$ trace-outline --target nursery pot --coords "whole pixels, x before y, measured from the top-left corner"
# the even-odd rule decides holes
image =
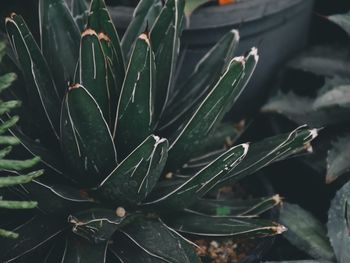
[[[186,57],[183,65],[181,77],[185,77],[194,67],[199,60],[225,33],[234,28],[240,31],[241,40],[236,55],[240,55],[247,51],[252,47],[256,46],[259,51],[260,59],[256,70],[250,82],[235,107],[234,112],[237,119],[254,111],[263,103],[269,88],[268,82],[271,78],[278,67],[287,59],[300,50],[306,45],[313,4],[314,0],[245,0],[234,4],[219,6],[206,6],[199,9],[193,13],[190,19],[188,28],[184,30],[181,41],[181,47],[186,49]],[[119,32],[123,33],[131,20],[134,9],[131,7],[118,6],[109,8],[114,22]]]

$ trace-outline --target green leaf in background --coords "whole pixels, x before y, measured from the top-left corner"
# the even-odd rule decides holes
[[[203,5],[213,0],[190,0],[192,1],[187,1],[185,7],[184,12],[188,20],[193,11],[194,11],[202,5]]]
[[[338,263],[346,263],[350,261],[350,230],[349,225],[350,211],[349,207],[350,187],[350,182],[347,182],[336,194],[335,198],[331,201],[331,206],[328,213],[328,221],[327,225],[328,229],[328,235],[336,257]]]
[[[61,98],[63,97],[68,87],[69,82],[73,80],[75,69],[79,55],[80,32],[64,0],[40,0],[39,3],[40,16],[41,48],[55,81],[56,86]]]
[[[224,177],[242,161],[248,152],[248,144],[243,144],[231,148],[211,163],[174,190],[158,199],[146,203],[146,205],[151,205],[160,206],[163,208],[171,211],[180,210],[192,205],[197,199],[203,196],[214,187],[219,180]]]
[[[0,177],[0,189],[1,187],[5,187],[14,186],[15,185],[28,183],[34,179],[42,175],[43,174],[43,170],[39,170],[39,171],[32,172],[26,175],[11,176],[5,177]]]
[[[0,76],[0,92],[4,91],[6,89],[17,79],[17,75],[14,73],[7,73],[7,74]]]
[[[167,103],[172,82],[174,77],[177,58],[179,50],[179,39],[182,31],[183,13],[185,2],[184,0],[167,0],[160,14],[154,24],[150,32],[150,37],[152,45],[152,48],[155,54],[157,72],[157,76],[155,98],[156,102],[155,107],[155,115],[157,119],[161,116]]]
[[[101,184],[98,189],[98,193],[115,205],[124,203],[132,205],[139,205],[148,195],[152,190],[158,181],[164,168],[167,157],[167,152],[168,144],[167,140],[152,135],[146,139],[127,157],[123,160]]]
[[[339,137],[332,143],[332,148],[328,151],[327,156],[327,168],[326,183],[330,183],[334,181],[339,177],[350,171],[350,134],[345,136]]]
[[[123,36],[121,43],[122,49],[124,54],[128,59],[134,44],[141,33],[147,31],[147,27],[151,28],[153,25],[162,8],[162,0],[141,0],[135,9],[133,14],[133,18],[130,23],[126,31]]]
[[[135,224],[124,227],[122,231],[125,235],[147,253],[156,257],[165,262],[180,263],[197,263],[201,262],[199,258],[191,247],[192,245],[176,232],[168,227],[159,219],[150,219],[146,220],[143,220]]]
[[[338,76],[346,78],[349,78],[350,72],[350,62],[348,58],[350,53],[349,49],[341,48],[335,48],[331,46],[316,46],[302,53],[288,63],[288,66],[293,69],[303,70],[304,71],[313,73],[317,75],[331,77]]]
[[[107,64],[105,55],[97,33],[91,29],[86,29],[82,34],[80,52],[80,62],[79,64],[80,68],[79,73],[80,78],[80,82],[87,90],[92,96],[99,106],[107,123],[110,123],[110,116],[109,93],[107,74]]]
[[[262,219],[238,218],[230,217],[210,216],[189,212],[183,212],[176,215],[177,217],[171,216],[164,221],[171,227],[180,232],[190,234],[204,236],[216,236],[214,237],[229,236],[254,237],[264,237],[283,233],[287,230],[284,226]]]
[[[284,237],[292,244],[299,249],[300,249],[312,257],[316,259],[334,261],[334,255],[328,239],[326,231],[325,226],[320,223],[314,216],[297,205],[286,203],[284,203],[280,213],[280,222],[287,227],[288,231],[284,233]]]
[[[78,180],[82,184],[90,186],[94,186],[99,183],[110,173],[117,163],[116,158],[116,151],[114,146],[112,137],[107,124],[102,115],[101,111],[93,97],[83,86],[77,84],[73,87],[71,87],[65,98],[62,110],[61,126],[62,149],[65,154],[66,162],[76,171],[72,175],[72,179]]]
[[[149,39],[146,33],[141,34],[136,43],[132,53],[129,66],[127,70],[126,75],[118,104],[117,117],[114,137],[117,142],[118,149],[125,155],[123,157],[128,154],[148,136],[153,132],[154,120],[154,111],[155,72],[154,58]]]
[[[48,130],[52,130],[54,135],[58,138],[59,124],[59,114],[60,102],[57,90],[53,81],[47,64],[42,54],[33,37],[21,16],[13,14],[6,19],[6,29],[12,46],[15,47],[17,57],[21,66],[26,83],[27,91],[30,96],[33,113],[35,114],[37,123],[41,130],[46,132],[46,137],[53,133]]]
[[[339,14],[328,16],[328,19],[339,26],[350,36],[350,13],[346,13],[344,14]]]
[[[332,107],[345,107],[350,108],[350,85],[344,85],[340,86],[337,86],[321,95],[315,100],[313,106],[316,110],[321,109],[326,109]]]

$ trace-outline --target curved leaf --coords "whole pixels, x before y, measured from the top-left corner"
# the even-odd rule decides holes
[[[36,117],[37,124],[40,128],[40,130],[44,131],[47,138],[51,133],[46,131],[52,130],[56,137],[58,139],[59,121],[59,116],[60,100],[57,91],[47,64],[42,54],[33,37],[21,16],[13,14],[6,19],[6,28],[12,47],[21,66],[24,77],[25,78],[27,91],[30,97],[33,112]]]
[[[124,204],[137,205],[147,197],[158,181],[165,164],[167,157],[167,152],[168,144],[167,140],[154,136],[150,136],[142,143],[127,157],[112,172],[101,184],[98,189],[98,193],[114,204]]]
[[[138,37],[142,32],[147,31],[147,27],[152,27],[156,19],[160,13],[162,6],[161,0],[140,0],[133,13],[133,17],[127,29],[122,38],[121,45],[124,55],[128,58],[131,51]]]
[[[339,26],[350,36],[350,14],[348,13],[344,13],[346,14],[339,14],[328,16],[328,19]]]
[[[193,206],[188,208],[187,211],[191,211],[195,213],[211,216],[218,216],[225,217],[223,216],[232,217],[232,216],[239,217],[256,217],[278,205],[281,205],[282,199],[279,195],[275,195],[271,197],[266,197],[254,199],[242,200],[237,199],[227,200],[199,199]]]
[[[250,144],[249,150],[247,155],[240,164],[229,172],[225,177],[221,179],[217,186],[221,186],[230,183],[234,183],[268,165],[274,162],[282,160],[304,150],[312,150],[310,143],[318,134],[316,129],[309,130],[306,126],[302,126],[288,134],[284,134],[268,138],[257,143]]]
[[[203,236],[237,236],[253,238],[270,236],[280,234],[287,230],[284,226],[267,220],[259,219],[242,218],[222,217],[215,217],[197,214],[189,212],[176,213],[178,214],[175,216],[169,216],[165,221],[170,227],[180,232],[185,233]]]
[[[168,0],[163,7],[150,32],[150,36],[153,50],[155,54],[157,73],[157,77],[155,97],[156,102],[155,107],[155,114],[158,118],[162,115],[168,100],[170,88],[171,87],[175,72],[176,61],[179,50],[179,38],[181,34],[184,15],[183,13],[185,2],[184,0]]]
[[[95,31],[90,29],[86,29],[82,34],[80,52],[80,56],[79,63],[80,69],[79,73],[80,77],[80,82],[87,90],[90,93],[101,109],[105,120],[109,123],[110,121],[109,92],[107,74],[107,70],[108,71],[106,58],[101,44],[98,36]]]
[[[39,171],[32,172],[28,174],[24,175],[15,176],[1,177],[0,178],[0,188],[3,187],[7,187],[16,185],[21,184],[25,184],[30,182],[34,179],[42,175],[44,171],[43,170],[39,170]]]
[[[285,225],[288,229],[284,236],[289,242],[295,246],[311,256],[316,259],[334,261],[334,255],[328,239],[326,234],[326,230],[324,226],[312,215],[297,205],[290,204],[288,203],[284,203],[280,213],[280,219],[281,223]]]
[[[61,126],[62,147],[67,163],[76,171],[72,175],[74,180],[78,180],[80,184],[91,186],[95,186],[107,176],[116,165],[116,152],[108,126],[103,117],[101,111],[96,102],[87,90],[82,86],[78,84],[70,88],[65,98],[62,109]]]
[[[228,150],[211,163],[178,187],[165,195],[153,201],[146,203],[146,205],[151,205],[160,206],[165,209],[172,210],[180,210],[193,204],[197,198],[201,197],[213,188],[220,179],[224,177],[242,161],[248,152],[248,144],[242,144]]]
[[[40,26],[41,40],[41,48],[44,55],[53,75],[57,89],[61,97],[63,97],[66,91],[69,82],[73,80],[75,66],[78,60],[79,54],[80,32],[64,0],[40,0],[39,3]]]
[[[328,229],[328,235],[336,257],[338,263],[344,263],[349,262],[350,258],[350,230],[349,226],[350,210],[348,206],[349,205],[350,187],[350,182],[348,182],[338,191],[335,197],[331,202],[331,206],[328,213],[328,221],[327,225]]]
[[[118,105],[117,115],[115,131],[114,137],[120,150],[124,155],[123,157],[128,154],[148,136],[153,132],[154,120],[154,96],[155,72],[154,57],[147,34],[141,34],[136,43],[130,60]]]
[[[17,79],[17,75],[14,73],[7,73],[7,74],[0,76],[0,92],[4,91],[6,89],[11,86],[12,83]]]
[[[343,137],[338,137],[336,141],[332,143],[332,148],[328,151],[327,158],[327,168],[326,183],[330,183],[336,180],[340,176],[345,174],[350,171],[350,166],[349,162],[350,156],[350,136],[348,135],[347,135]]]

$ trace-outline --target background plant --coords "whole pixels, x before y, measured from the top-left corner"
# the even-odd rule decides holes
[[[142,0],[136,9],[134,19],[120,42],[103,0],[93,0],[88,13],[84,1],[75,1],[70,11],[63,0],[40,0],[41,36],[40,49],[20,15],[12,14],[6,20],[6,28],[16,61],[21,70],[25,84],[12,92],[23,101],[22,121],[11,130],[28,153],[42,158],[40,165],[46,169],[45,176],[16,189],[19,194],[40,201],[33,217],[16,230],[21,234],[18,241],[0,243],[2,260],[11,261],[34,254],[35,260],[70,262],[103,262],[110,260],[118,262],[200,262],[191,242],[183,236],[262,237],[281,233],[285,230],[283,226],[257,216],[280,203],[280,199],[272,197],[235,202],[214,199],[216,189],[236,182],[269,164],[308,149],[318,132],[303,126],[289,133],[266,139],[260,142],[223,148],[222,144],[227,135],[236,136],[231,124],[221,123],[225,113],[236,101],[254,71],[258,58],[255,47],[244,57],[231,58],[239,37],[237,31],[232,30],[219,41],[200,62],[187,80],[176,79],[179,43],[184,17],[184,0],[156,1]],[[223,207],[231,213],[224,215],[217,214]]]
[[[25,174],[18,174],[22,172],[38,163],[40,159],[36,157],[26,160],[16,160],[5,158],[11,153],[13,146],[20,144],[20,141],[15,137],[8,134],[8,129],[15,125],[18,120],[18,116],[14,116],[0,124],[0,189],[2,190],[15,185],[24,184],[29,182],[42,174],[41,170]],[[0,195],[0,209],[32,209],[37,207],[37,202],[33,201],[4,200]],[[15,100],[7,101],[0,100],[0,114],[1,118],[10,113],[10,111],[20,106],[20,102]],[[16,75],[13,73],[8,73],[0,76],[0,92],[2,92],[10,87],[12,83],[16,80]],[[17,233],[0,228],[0,237],[11,238],[17,238],[18,234]],[[5,54],[6,46],[2,40],[0,43],[0,64]]]

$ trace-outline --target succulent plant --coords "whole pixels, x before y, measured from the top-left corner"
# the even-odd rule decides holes
[[[284,235],[290,243],[310,256],[313,260],[306,260],[284,261],[282,262],[288,262],[303,263],[307,262],[314,263],[320,262],[325,263],[330,263],[334,262],[341,263],[349,262],[350,258],[350,249],[349,244],[350,240],[349,231],[349,221],[350,215],[348,207],[348,204],[350,196],[350,182],[347,182],[336,194],[336,195],[332,201],[328,214],[328,218],[327,227],[323,224],[313,215],[299,206],[295,204],[284,203],[284,204],[280,212],[280,221],[289,229]]]
[[[326,170],[326,182],[330,183],[336,180],[337,178],[346,174],[350,171],[350,132],[347,127],[350,120],[350,93],[349,48],[326,46],[319,47],[315,47],[299,56],[291,61],[288,66],[293,69],[309,72],[324,79],[324,85],[315,92],[310,92],[312,88],[301,84],[300,86],[309,91],[305,93],[303,90],[301,94],[291,91],[286,93],[280,92],[274,97],[264,106],[263,111],[268,112],[275,112],[284,116],[297,123],[306,123],[309,125],[321,126],[326,127],[328,136],[322,136],[320,143],[315,147],[319,147],[317,158],[312,158],[308,163],[319,172]],[[329,16],[328,19],[343,28],[345,32],[350,33],[350,13]]]
[[[13,146],[20,144],[20,141],[15,137],[8,134],[8,129],[17,123],[18,119],[18,116],[14,116],[7,120],[0,123],[0,143],[1,147],[0,154],[0,190],[8,187],[27,183],[41,175],[43,171],[41,170],[25,174],[18,174],[23,171],[30,168],[39,162],[40,158],[36,157],[26,160],[5,159],[11,153]],[[4,200],[0,195],[0,209],[31,209],[37,207],[37,202],[33,201]],[[15,100],[7,101],[0,100],[0,118],[2,119],[12,110],[16,108],[20,105],[20,102]],[[16,80],[16,75],[13,73],[8,73],[0,76],[0,92],[1,92],[10,87],[12,83]],[[0,228],[0,237],[13,238],[17,238],[18,234],[17,233]],[[4,42],[0,42],[0,64],[5,54],[6,46]]]
[[[16,61],[22,72],[25,90],[16,91],[15,95],[23,101],[21,122],[11,129],[28,154],[41,157],[40,167],[45,169],[45,175],[17,189],[21,196],[38,199],[38,208],[30,219],[15,230],[20,234],[19,240],[1,242],[0,255],[2,261],[11,262],[34,254],[36,262],[200,262],[188,235],[220,237],[261,237],[279,234],[285,230],[282,225],[256,217],[281,202],[277,197],[248,200],[218,200],[211,195],[220,187],[234,183],[275,161],[284,159],[298,152],[307,150],[318,131],[303,126],[289,133],[269,138],[257,143],[238,145],[226,148],[221,147],[228,134],[235,135],[232,126],[221,122],[225,113],[237,100],[253,72],[258,60],[257,50],[253,49],[244,57],[231,58],[239,37],[237,31],[233,30],[223,37],[199,63],[189,79],[176,78],[179,45],[184,16],[184,0],[166,0],[158,15],[150,14],[158,1],[141,1],[136,15],[124,37],[121,45],[103,0],[93,0],[88,12],[87,23],[81,33],[69,9],[63,0],[40,0],[40,19],[41,45],[40,49],[20,15],[12,14],[6,20],[6,28]],[[76,18],[87,12],[82,8],[74,14]],[[149,30],[144,32],[146,24]]]

